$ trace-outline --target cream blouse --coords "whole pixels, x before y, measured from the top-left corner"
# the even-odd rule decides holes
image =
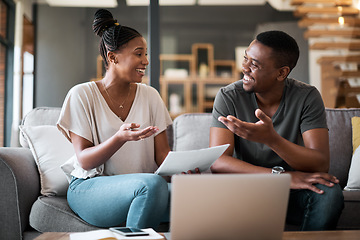
[[[96,145],[100,144],[115,134],[124,122],[111,110],[100,92],[95,82],[87,82],[75,86],[70,90],[65,99],[57,124],[58,127],[71,142],[69,131],[70,131],[86,139]],[[87,171],[81,168],[77,160],[76,155],[67,161],[62,167],[66,174],[74,176],[78,178],[86,178],[98,175],[112,175],[132,173],[153,173],[158,167],[155,161],[154,144],[154,139],[155,135],[140,141],[131,141],[127,142],[104,164],[94,169]],[[157,126],[159,130],[156,135],[165,130],[172,122],[165,105],[157,91],[153,88],[144,84],[137,84],[137,88],[135,98],[125,122],[140,124],[140,128],[145,128],[149,126]]]

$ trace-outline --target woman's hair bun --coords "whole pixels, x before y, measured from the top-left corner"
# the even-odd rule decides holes
[[[99,47],[100,53],[104,61],[106,69],[108,68],[109,61],[107,57],[107,51],[115,51],[134,38],[138,37],[142,37],[142,35],[134,29],[129,27],[120,25],[113,17],[113,16],[108,10],[104,9],[100,9],[95,12],[92,28],[95,34],[101,37]]]
[[[114,26],[117,21],[114,19],[112,13],[105,9],[100,9],[95,12],[94,19],[92,27],[95,34],[101,37],[102,36],[104,31],[108,28]]]

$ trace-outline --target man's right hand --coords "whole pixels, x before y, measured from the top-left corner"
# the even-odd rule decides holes
[[[335,183],[336,184],[340,182],[339,181],[336,177],[331,175],[327,173],[318,172],[314,173],[309,173],[297,171],[288,171],[285,173],[289,173],[292,177],[290,189],[308,189],[315,192],[319,194],[323,194],[324,192],[325,191],[318,189],[320,188],[315,187],[315,184],[321,184],[329,187],[333,187]]]

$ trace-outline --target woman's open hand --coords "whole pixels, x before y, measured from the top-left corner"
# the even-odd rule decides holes
[[[126,141],[135,141],[142,140],[151,136],[157,132],[158,131],[159,131],[158,127],[154,126],[150,126],[143,129],[139,129],[140,125],[135,123],[124,123],[120,128],[118,132],[119,135],[123,137]]]

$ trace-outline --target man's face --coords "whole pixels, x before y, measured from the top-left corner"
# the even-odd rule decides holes
[[[244,75],[243,80],[243,87],[245,91],[249,92],[262,93],[266,92],[271,91],[273,87],[279,83],[278,78],[280,75],[279,68],[276,67],[276,60],[273,56],[271,48],[264,45],[256,40],[254,40],[249,46],[246,50],[244,58],[242,65],[242,71]]]

